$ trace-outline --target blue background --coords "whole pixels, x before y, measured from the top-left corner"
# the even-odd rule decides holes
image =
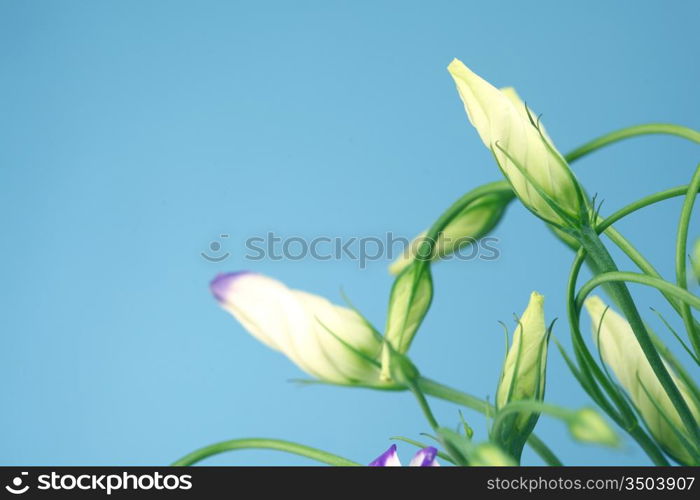
[[[562,152],[616,127],[663,120],[700,128],[697,91],[700,4],[691,1],[459,2],[0,1],[0,274],[1,464],[165,464],[202,445],[239,436],[286,437],[367,463],[386,448],[392,435],[418,436],[428,428],[410,395],[316,386],[303,388],[287,381],[304,375],[292,364],[253,339],[211,299],[207,283],[219,271],[251,268],[339,302],[341,286],[368,317],[382,327],[391,280],[384,259],[360,270],[354,261],[246,261],[244,239],[271,231],[284,236],[414,235],[464,192],[501,175],[467,120],[445,65],[456,56],[497,86],[513,85],[539,113]],[[435,266],[436,300],[410,352],[424,374],[483,397],[494,394],[503,353],[502,321],[522,311],[533,288],[547,295],[547,317],[560,319],[554,334],[568,345],[562,294],[572,255],[518,204],[496,231],[502,256],[497,262],[449,262]],[[655,190],[687,183],[698,160],[698,146],[672,137],[653,137],[620,143],[574,165],[586,189],[604,199],[607,213]],[[631,218],[619,227],[669,277],[673,277],[673,247],[680,202],[672,200]],[[543,417],[537,429],[568,464],[639,464],[648,460],[631,442],[617,452],[573,443],[560,422]],[[548,401],[573,408],[588,402],[554,348],[550,352]],[[306,460],[270,452],[239,452],[208,461],[212,464],[304,464]],[[233,254],[221,264],[209,263],[199,255],[224,232],[223,250]],[[451,426],[459,420],[454,405],[434,403],[440,421]],[[642,304],[665,310],[659,295],[634,288]],[[488,425],[481,415],[465,414],[480,438]],[[649,323],[661,332],[658,320],[649,313]],[[405,460],[414,450],[402,444]],[[528,451],[526,463],[540,463]]]

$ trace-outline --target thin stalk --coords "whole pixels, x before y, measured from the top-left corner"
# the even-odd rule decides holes
[[[423,393],[437,398],[452,402],[479,412],[488,417],[494,416],[495,411],[494,406],[481,399],[439,383],[430,379],[424,377],[420,377],[417,382]]]
[[[674,124],[654,123],[649,123],[625,128],[604,135],[590,141],[572,151],[566,155],[567,161],[571,162],[589,153],[619,141],[643,135],[658,134],[674,135],[689,140],[693,142],[700,143],[700,132],[694,130],[690,128]]]
[[[314,448],[288,441],[275,439],[261,438],[247,438],[243,439],[236,439],[217,443],[201,448],[190,453],[181,458],[172,464],[172,466],[190,466],[212,456],[230,451],[246,449],[268,449],[280,451],[310,458],[319,462],[335,466],[359,466],[360,464],[339,456]]]
[[[683,185],[657,192],[639,199],[615,212],[601,221],[596,225],[596,229],[599,234],[616,222],[629,215],[641,209],[662,201],[664,201],[675,197],[688,195],[689,185]]]
[[[577,306],[581,306],[586,297],[598,286],[604,284],[609,284],[610,288],[614,288],[614,283],[619,283],[630,282],[649,286],[676,298],[680,301],[687,304],[696,309],[700,309],[700,298],[689,292],[679,287],[660,278],[649,276],[645,274],[628,272],[610,271],[597,275],[584,284],[578,294],[576,300]]]
[[[414,382],[409,385],[409,388],[416,398],[423,413],[430,425],[433,430],[437,431],[440,426],[436,419],[424,394],[422,390],[417,382]]]
[[[688,188],[686,197],[682,208],[679,222],[676,243],[675,263],[676,265],[676,281],[679,287],[687,290],[687,268],[686,270],[688,229],[697,193],[700,188],[700,165],[696,170],[692,178]],[[690,310],[689,304],[683,303],[680,306],[680,314],[682,318],[692,345],[695,351],[696,355],[700,355],[700,332]]]

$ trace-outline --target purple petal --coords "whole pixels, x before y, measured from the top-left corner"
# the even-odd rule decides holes
[[[221,303],[226,302],[226,295],[235,281],[240,277],[252,273],[249,271],[236,271],[238,272],[222,273],[217,275],[210,283],[210,289],[215,298]]]
[[[412,459],[408,465],[410,466],[427,467],[440,466],[436,459],[436,457],[438,450],[434,447],[431,446],[424,448],[417,452]]]
[[[401,464],[397,454],[397,446],[394,444],[385,452],[377,458],[370,463],[369,466],[376,467],[397,466],[401,466]]]

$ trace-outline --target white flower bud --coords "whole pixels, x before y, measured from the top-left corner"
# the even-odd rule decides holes
[[[493,153],[499,166],[523,204],[543,219],[559,226],[568,227],[580,223],[585,213],[582,192],[566,161],[558,151],[537,118],[519,98],[513,89],[498,89],[474,73],[460,61],[456,59],[447,67],[456,84],[470,121],[477,130],[483,142]]]
[[[211,283],[211,291],[222,307],[232,314],[253,336],[273,349],[280,351],[307,373],[324,381],[342,384],[362,384],[375,385],[379,383],[379,365],[378,360],[381,350],[381,339],[358,313],[350,309],[333,304],[322,297],[297,290],[290,289],[277,280],[253,272],[240,272],[219,275]]]
[[[668,454],[680,463],[689,464],[693,462],[691,455],[679,438],[677,431],[691,443],[693,439],[688,433],[679,415],[644,354],[628,322],[614,310],[607,308],[606,304],[596,295],[586,299],[585,306],[591,318],[594,338],[603,360],[611,369],[621,386],[625,389],[647,425],[652,435]],[[667,369],[690,409],[696,420],[700,421],[700,410],[694,401],[686,384],[676,376],[671,368],[667,365]]]
[[[419,261],[412,266],[404,270],[396,279],[391,291],[385,333],[385,338],[398,353],[402,354],[406,353],[417,331],[429,308],[432,298],[432,280],[429,268],[421,266]],[[384,366],[385,375],[388,368]]]
[[[536,292],[532,292],[528,306],[520,318],[514,333],[512,344],[507,354],[496,396],[496,408],[502,408],[510,401],[531,400],[541,400],[544,394],[548,333],[544,313],[544,297]]]
[[[525,410],[511,412],[510,403],[522,401],[542,401],[544,397],[547,349],[549,335],[544,316],[544,297],[536,292],[532,292],[528,306],[520,318],[514,333],[512,344],[507,354],[496,395],[496,420],[499,420],[498,412],[503,411],[503,420],[493,428],[491,438],[508,452],[512,456],[519,460],[524,445],[534,428],[539,417],[539,412]]]

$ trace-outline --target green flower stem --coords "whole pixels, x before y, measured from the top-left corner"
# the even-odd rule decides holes
[[[495,413],[495,408],[487,402],[479,398],[462,392],[426,378],[422,377],[416,383],[425,394],[469,408],[483,414],[488,417],[492,417]],[[550,466],[562,466],[563,464],[559,459],[544,442],[533,433],[528,439],[529,446]]]
[[[436,419],[424,394],[419,384],[415,381],[410,383],[409,388],[416,398],[422,411],[429,423],[432,429],[435,430],[439,429],[440,426]]]
[[[650,337],[628,289],[625,283],[620,281],[610,281],[610,289],[628,321],[646,357],[658,379],[680,416],[689,433],[696,442],[700,442],[700,430],[685,400],[682,396],[663,362]],[[595,230],[589,227],[583,227],[579,234],[580,242],[600,270],[605,273],[618,272],[617,267]]]
[[[619,141],[643,135],[657,134],[674,135],[689,140],[693,142],[700,143],[700,132],[694,130],[690,128],[673,124],[653,123],[629,127],[612,132],[599,137],[577,148],[566,155],[567,162],[571,162],[594,151]]]
[[[698,166],[691,180],[681,212],[676,242],[676,253],[675,257],[676,265],[676,281],[679,287],[687,290],[687,272],[686,268],[688,229],[697,193],[700,188],[700,166]],[[695,321],[691,314],[688,304],[684,303],[680,305],[680,313],[696,355],[700,355],[700,332]]]
[[[268,449],[280,451],[306,457],[317,461],[323,463],[335,466],[360,466],[360,464],[330,453],[310,447],[292,442],[283,440],[260,438],[247,438],[245,439],[236,439],[217,443],[201,448],[190,453],[173,463],[172,466],[191,466],[205,459],[218,454],[230,451],[246,449]]]
[[[689,185],[682,185],[654,193],[633,202],[600,221],[596,226],[596,230],[599,234],[603,232],[613,224],[625,217],[641,209],[662,201],[664,201],[675,197],[688,195]]]
[[[424,377],[420,377],[417,382],[418,385],[425,394],[441,399],[452,402],[471,409],[488,416],[493,416],[495,410],[494,407],[484,400],[444,385],[430,379]]]
[[[696,309],[700,309],[700,298],[685,290],[662,279],[649,276],[645,274],[628,272],[611,271],[600,274],[594,277],[582,286],[576,298],[576,304],[579,308],[587,296],[598,286],[605,283],[614,283],[629,282],[646,285],[654,288],[678,299],[682,302]]]

